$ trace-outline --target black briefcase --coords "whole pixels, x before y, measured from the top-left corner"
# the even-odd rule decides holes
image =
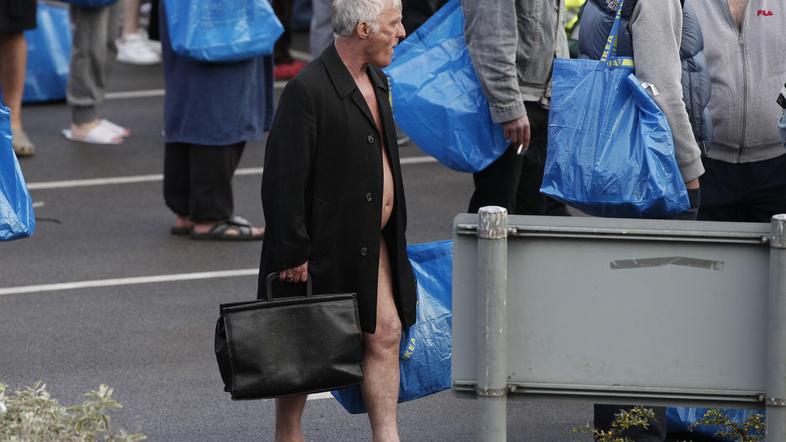
[[[216,325],[215,348],[219,369],[227,392],[236,400],[270,398],[290,395],[323,392],[363,382],[362,361],[362,340],[356,294],[312,295],[311,278],[306,282],[306,296],[273,299],[273,283],[278,274],[273,273],[267,276],[267,299],[221,305],[219,318]]]

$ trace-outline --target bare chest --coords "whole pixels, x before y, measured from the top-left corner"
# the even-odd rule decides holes
[[[736,24],[738,29],[741,29],[744,18],[744,14],[749,0],[727,0],[733,18]]]

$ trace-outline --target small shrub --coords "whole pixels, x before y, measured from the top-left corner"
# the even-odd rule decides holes
[[[738,442],[754,442],[764,440],[764,436],[766,427],[764,420],[764,415],[757,413],[750,416],[741,426],[734,422],[724,413],[718,409],[709,409],[700,419],[689,427],[690,432],[702,425],[716,425],[723,428],[715,433],[713,437]]]
[[[143,434],[130,434],[122,430],[116,433],[111,430],[109,411],[122,408],[121,404],[112,399],[113,390],[106,385],[101,385],[98,389],[85,394],[86,400],[81,404],[69,407],[63,406],[47,392],[45,384],[38,382],[32,386],[19,390],[10,395],[6,395],[7,385],[0,383],[0,440],[12,442],[92,442],[96,441],[119,442],[137,442],[147,439]]]
[[[616,414],[608,431],[596,429],[588,424],[583,427],[575,427],[570,431],[573,433],[590,433],[597,442],[632,442],[631,439],[621,436],[624,431],[634,428],[647,429],[651,422],[656,422],[656,417],[653,410],[637,406],[629,410],[621,410]]]

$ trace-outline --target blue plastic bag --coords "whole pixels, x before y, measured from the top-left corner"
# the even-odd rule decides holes
[[[620,25],[619,11],[601,60],[572,59],[556,59],[554,63],[552,101],[549,123],[547,158],[541,192],[595,216],[659,218],[687,210],[690,206],[685,186],[675,157],[672,133],[664,115],[653,99],[647,94],[634,74],[633,61],[629,58],[616,57],[616,43]]]
[[[687,433],[690,426],[704,416],[708,408],[682,408],[668,407],[667,411],[668,433]],[[756,413],[765,414],[765,410],[761,409],[724,409],[723,411],[732,421],[741,426],[749,417]],[[721,429],[719,426],[706,426],[698,426],[691,434],[710,438]]]
[[[60,100],[65,98],[70,65],[71,47],[72,38],[70,28],[69,14],[67,8],[53,5],[43,2],[39,2],[37,12],[37,29],[24,32],[28,47],[28,54],[23,99],[24,103]]]
[[[97,8],[107,6],[116,2],[118,0],[60,0],[65,2],[76,6],[92,8]]]
[[[28,191],[18,162],[12,148],[12,135],[10,125],[10,110],[0,103],[0,240],[12,240],[31,236],[35,229],[35,218],[32,206],[32,201]]]
[[[272,54],[274,44],[284,30],[268,0],[236,0],[230,4],[213,0],[164,0],[166,17],[172,48],[175,53],[205,62],[232,62]]]
[[[396,48],[391,65],[384,69],[390,80],[393,113],[397,124],[418,146],[449,168],[464,172],[476,172],[484,169],[504,152],[508,144],[504,137],[501,126],[492,122],[488,104],[476,76],[464,39],[464,19],[459,0],[451,0]]]
[[[400,365],[400,382],[399,403],[419,398],[450,388],[452,338],[451,338],[452,308],[452,241],[440,241],[424,244],[412,245],[408,247],[409,258],[416,276],[418,299],[416,323],[403,334],[401,342]],[[346,410],[352,414],[365,413],[366,409],[359,385],[331,392]]]

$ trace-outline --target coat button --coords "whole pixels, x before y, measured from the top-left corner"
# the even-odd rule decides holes
[[[373,200],[372,195],[372,193],[367,193],[366,195],[366,199],[369,203],[370,202]]]
[[[361,247],[360,252],[362,256],[367,256],[368,252],[368,251],[367,247]]]
[[[373,144],[375,141],[375,137],[373,135],[369,135],[367,138],[367,142],[370,144]]]

